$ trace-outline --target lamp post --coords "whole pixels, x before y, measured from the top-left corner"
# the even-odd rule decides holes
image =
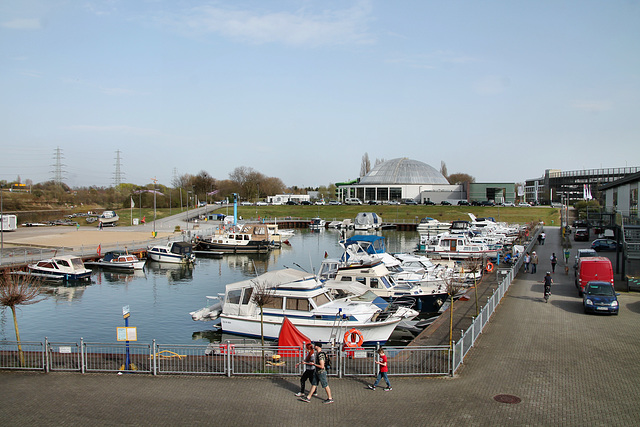
[[[154,184],[153,193],[154,191],[154,213],[153,232],[153,236],[155,239],[156,235],[156,216],[157,218],[156,211],[156,187],[157,179],[154,177],[152,180]]]
[[[188,190],[187,193],[186,203],[187,213],[186,221],[187,223],[187,230],[189,230],[189,195],[191,192],[191,190]]]

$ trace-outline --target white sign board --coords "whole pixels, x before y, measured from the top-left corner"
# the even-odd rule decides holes
[[[136,327],[117,327],[117,341],[137,341],[137,331]]]

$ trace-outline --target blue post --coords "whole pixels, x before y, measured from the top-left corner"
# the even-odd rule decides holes
[[[234,226],[237,225],[237,219],[238,217],[237,212],[238,193],[233,193],[234,201]]]
[[[128,371],[129,371],[130,367],[130,355],[129,342],[127,339],[126,344],[126,357],[125,370]],[[128,328],[128,318],[130,316],[125,317],[125,328]]]

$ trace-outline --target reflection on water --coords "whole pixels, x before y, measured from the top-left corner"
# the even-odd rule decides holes
[[[208,342],[217,335],[213,330],[214,322],[194,322],[188,313],[206,306],[205,297],[224,292],[225,285],[259,275],[267,271],[289,267],[316,273],[325,254],[331,258],[339,257],[342,251],[338,243],[341,234],[335,229],[311,233],[307,230],[297,229],[295,235],[288,238],[290,244],[268,254],[229,254],[220,259],[212,258],[199,258],[193,267],[148,261],[144,270],[131,273],[95,271],[90,284],[77,287],[44,287],[46,299],[36,304],[20,307],[17,312],[21,338],[26,341],[43,341],[45,336],[53,341],[78,342],[81,337],[90,342],[116,342],[116,328],[124,325],[121,307],[129,305],[131,312],[128,325],[137,327],[138,343],[150,343],[155,338],[159,344],[187,344],[196,341]],[[418,234],[414,232],[383,231],[389,252],[412,251],[417,243]],[[15,340],[12,321],[7,321],[7,309],[0,311],[0,339]]]

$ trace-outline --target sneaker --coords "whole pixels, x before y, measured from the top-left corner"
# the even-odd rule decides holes
[[[305,393],[299,392],[294,394],[296,395],[294,396],[301,397],[305,395]]]
[[[386,391],[392,391],[392,388],[391,387],[387,387],[382,390]]]
[[[310,399],[305,396],[303,396],[298,399],[306,403],[310,403]]]
[[[318,395],[318,393],[316,392],[312,395],[315,397],[319,396]]]
[[[325,404],[330,404],[334,403],[334,400],[332,399],[328,399],[323,402]]]
[[[375,390],[376,388],[376,387],[372,385],[368,385],[368,388],[372,390]]]

